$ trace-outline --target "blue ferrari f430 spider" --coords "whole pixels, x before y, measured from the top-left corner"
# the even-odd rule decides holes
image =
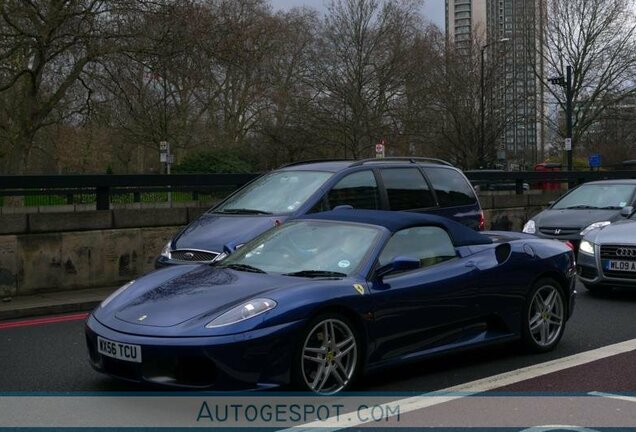
[[[553,349],[561,338],[574,306],[575,261],[571,250],[558,241],[539,239],[526,234],[497,232],[479,233],[445,218],[412,213],[344,209],[301,217],[266,232],[215,264],[173,266],[153,272],[123,286],[104,301],[87,319],[86,334],[91,365],[97,370],[122,379],[193,388],[219,389],[276,386],[290,383],[302,389],[328,395],[349,388],[357,375],[450,351],[519,339],[529,350],[541,352]]]

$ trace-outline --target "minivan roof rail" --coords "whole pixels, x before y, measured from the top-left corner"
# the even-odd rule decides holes
[[[374,163],[372,162],[380,163],[386,161],[407,161],[411,163],[418,163],[423,162],[439,164],[453,167],[452,163],[439,159],[435,158],[419,157],[387,157],[383,158],[372,158],[356,161],[349,166],[351,167],[358,166],[362,165],[366,163]]]
[[[332,162],[351,162],[354,160],[348,159],[314,159],[312,160],[304,160],[290,163],[282,165],[278,169],[305,164],[311,163]]]

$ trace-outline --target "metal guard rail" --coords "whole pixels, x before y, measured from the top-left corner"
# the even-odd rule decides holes
[[[80,190],[84,193],[91,192],[96,194],[96,209],[101,210],[109,209],[111,195],[125,189],[139,192],[150,189],[164,191],[200,191],[226,186],[239,187],[254,179],[259,174],[178,174],[174,175],[88,175],[0,176],[0,196],[39,194],[44,195],[62,195]],[[481,182],[504,183],[514,183],[516,193],[522,194],[524,183],[549,182],[568,182],[571,186],[591,181],[613,179],[636,179],[636,170],[622,171],[552,171],[546,172],[524,171],[502,171],[498,172],[486,171],[470,171],[464,172],[470,181],[477,184]]]

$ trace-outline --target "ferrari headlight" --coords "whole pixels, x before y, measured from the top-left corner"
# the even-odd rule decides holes
[[[134,284],[135,280],[132,280],[121,287],[114,292],[104,300],[102,302],[100,306],[100,307],[104,307],[109,303],[116,297],[119,295],[132,285]]]
[[[582,240],[579,247],[580,252],[590,255],[594,255],[594,244],[586,240]]]
[[[524,226],[522,231],[524,232],[522,233],[535,234],[536,230],[535,220],[529,220]]]
[[[261,314],[276,307],[277,303],[273,300],[264,298],[259,298],[251,300],[229,310],[218,317],[206,325],[206,328],[212,328],[224,326],[240,322]]]
[[[161,252],[161,256],[165,257],[169,259],[171,258],[171,241],[168,241],[168,242],[163,248]]]
[[[609,221],[599,221],[601,222],[597,222],[593,223],[587,227],[582,231],[580,233],[582,236],[595,229],[604,227],[611,224],[611,222]]]

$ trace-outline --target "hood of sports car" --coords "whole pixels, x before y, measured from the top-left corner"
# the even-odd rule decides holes
[[[354,282],[361,282],[355,278],[308,278],[270,274],[254,273],[204,265],[182,265],[168,267],[143,276],[119,294],[102,303],[93,313],[93,317],[103,325],[113,330],[129,334],[166,337],[225,335],[244,332],[260,325],[265,321],[289,322],[305,318],[312,306],[343,297],[354,297],[361,308],[368,308],[368,298],[354,289]],[[234,307],[256,298],[270,298],[278,304],[272,310],[237,324],[209,329],[205,326],[217,317]]]
[[[285,285],[289,285],[291,281],[290,277],[243,272],[203,265],[199,266],[188,272],[151,287],[146,286],[130,287],[139,291],[138,295],[119,305],[112,313],[119,320],[144,326],[171,327],[201,315],[212,317],[236,305],[256,297],[266,297],[268,292]],[[143,285],[144,281],[137,282]]]

